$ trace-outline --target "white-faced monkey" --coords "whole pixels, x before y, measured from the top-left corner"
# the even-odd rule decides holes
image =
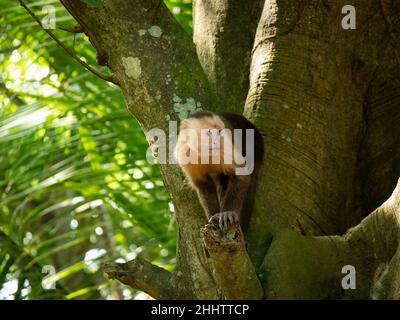
[[[257,174],[261,165],[264,153],[262,136],[252,123],[241,115],[224,113],[218,114],[206,111],[200,111],[191,115],[181,123],[175,153],[178,162],[188,179],[191,185],[197,192],[201,204],[210,222],[223,231],[233,224],[240,223],[243,232],[247,231],[252,210],[257,179]]]

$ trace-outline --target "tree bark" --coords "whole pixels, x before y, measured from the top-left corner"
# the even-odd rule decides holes
[[[125,0],[103,1],[102,8],[90,8],[80,1],[60,0],[83,28],[113,74],[125,96],[128,107],[147,133],[152,128],[168,129],[169,120],[181,119],[196,108],[243,113],[254,122],[264,136],[266,150],[246,247],[240,231],[234,240],[214,232],[209,226],[199,231],[207,222],[195,195],[182,181],[183,176],[176,164],[161,165],[166,187],[175,205],[178,228],[177,263],[175,270],[170,274],[139,260],[122,265],[107,265],[109,275],[157,297],[209,299],[346,298],[400,298],[400,251],[399,246],[400,224],[400,184],[385,203],[394,188],[400,172],[400,128],[397,124],[400,119],[399,46],[400,35],[399,2],[394,0],[353,1],[357,14],[357,30],[344,30],[341,26],[343,3],[320,0],[274,0],[242,2],[226,0],[211,2],[196,0],[194,4],[194,44],[182,30],[161,1]],[[357,270],[357,290],[343,290],[341,286],[342,266],[350,264]]]
[[[259,0],[242,1],[232,0],[203,1],[194,0],[193,7],[194,33],[193,38],[200,63],[206,73],[216,101],[215,106],[215,111],[242,113],[249,86],[249,73],[250,61],[254,38],[262,7],[263,1]]]

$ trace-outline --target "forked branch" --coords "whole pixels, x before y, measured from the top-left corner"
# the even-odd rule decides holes
[[[263,283],[268,299],[321,299],[325,298],[378,299],[400,299],[400,179],[391,197],[359,224],[341,236],[305,237],[295,232],[288,230],[282,231],[276,234],[265,258],[261,270],[265,276]],[[349,291],[343,288],[342,281],[346,274],[341,273],[345,266],[353,266],[356,287]]]
[[[149,262],[139,257],[125,263],[106,263],[103,268],[104,271],[110,279],[115,279],[131,287],[145,292],[156,299],[172,299],[175,297],[173,288],[171,285],[171,274],[166,270],[150,263]]]
[[[98,71],[89,65],[84,61],[77,56],[74,51],[69,48],[57,38],[55,34],[50,30],[43,27],[42,23],[38,17],[35,14],[22,0],[18,0],[20,4],[27,12],[38,24],[57,44],[59,46],[71,57],[80,64],[91,73],[104,80],[112,83],[117,84],[117,82],[113,75],[106,75]]]

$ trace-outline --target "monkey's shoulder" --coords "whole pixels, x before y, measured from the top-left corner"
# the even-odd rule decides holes
[[[226,127],[230,127],[233,129],[253,129],[257,131],[258,132],[257,128],[256,128],[252,122],[251,122],[245,117],[239,114],[231,113],[219,113],[221,114],[217,114],[222,118],[223,121],[227,122],[228,126]]]

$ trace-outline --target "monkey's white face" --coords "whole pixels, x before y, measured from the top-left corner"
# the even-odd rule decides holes
[[[218,116],[206,117],[200,119],[192,118],[187,119],[182,122],[181,129],[178,139],[178,145],[185,145],[189,148],[191,152],[197,155],[198,160],[212,157],[220,161],[222,160],[220,156],[222,152],[224,143],[223,139],[225,126],[222,120]],[[206,163],[210,163],[208,159]],[[178,147],[178,153],[180,148]]]
[[[222,129],[216,128],[202,128],[200,134],[200,144],[202,152],[207,151],[210,155],[219,153],[221,146],[222,141],[221,140],[222,138],[221,133]]]
[[[187,165],[208,164],[212,166],[199,166],[194,169],[186,169],[192,166],[187,166],[185,170],[194,170],[198,172],[202,170],[219,170],[224,173],[233,172],[238,175],[250,175],[253,169],[252,165],[248,166],[247,157],[250,153],[248,152],[247,147],[252,145],[254,138],[246,144],[246,157],[243,156],[242,143],[242,129],[226,128],[223,119],[217,115],[207,116],[199,118],[192,117],[185,120],[181,123],[177,144],[175,150],[175,156],[178,163],[183,167]],[[250,163],[253,158],[249,155]],[[246,129],[246,142],[248,138]]]

